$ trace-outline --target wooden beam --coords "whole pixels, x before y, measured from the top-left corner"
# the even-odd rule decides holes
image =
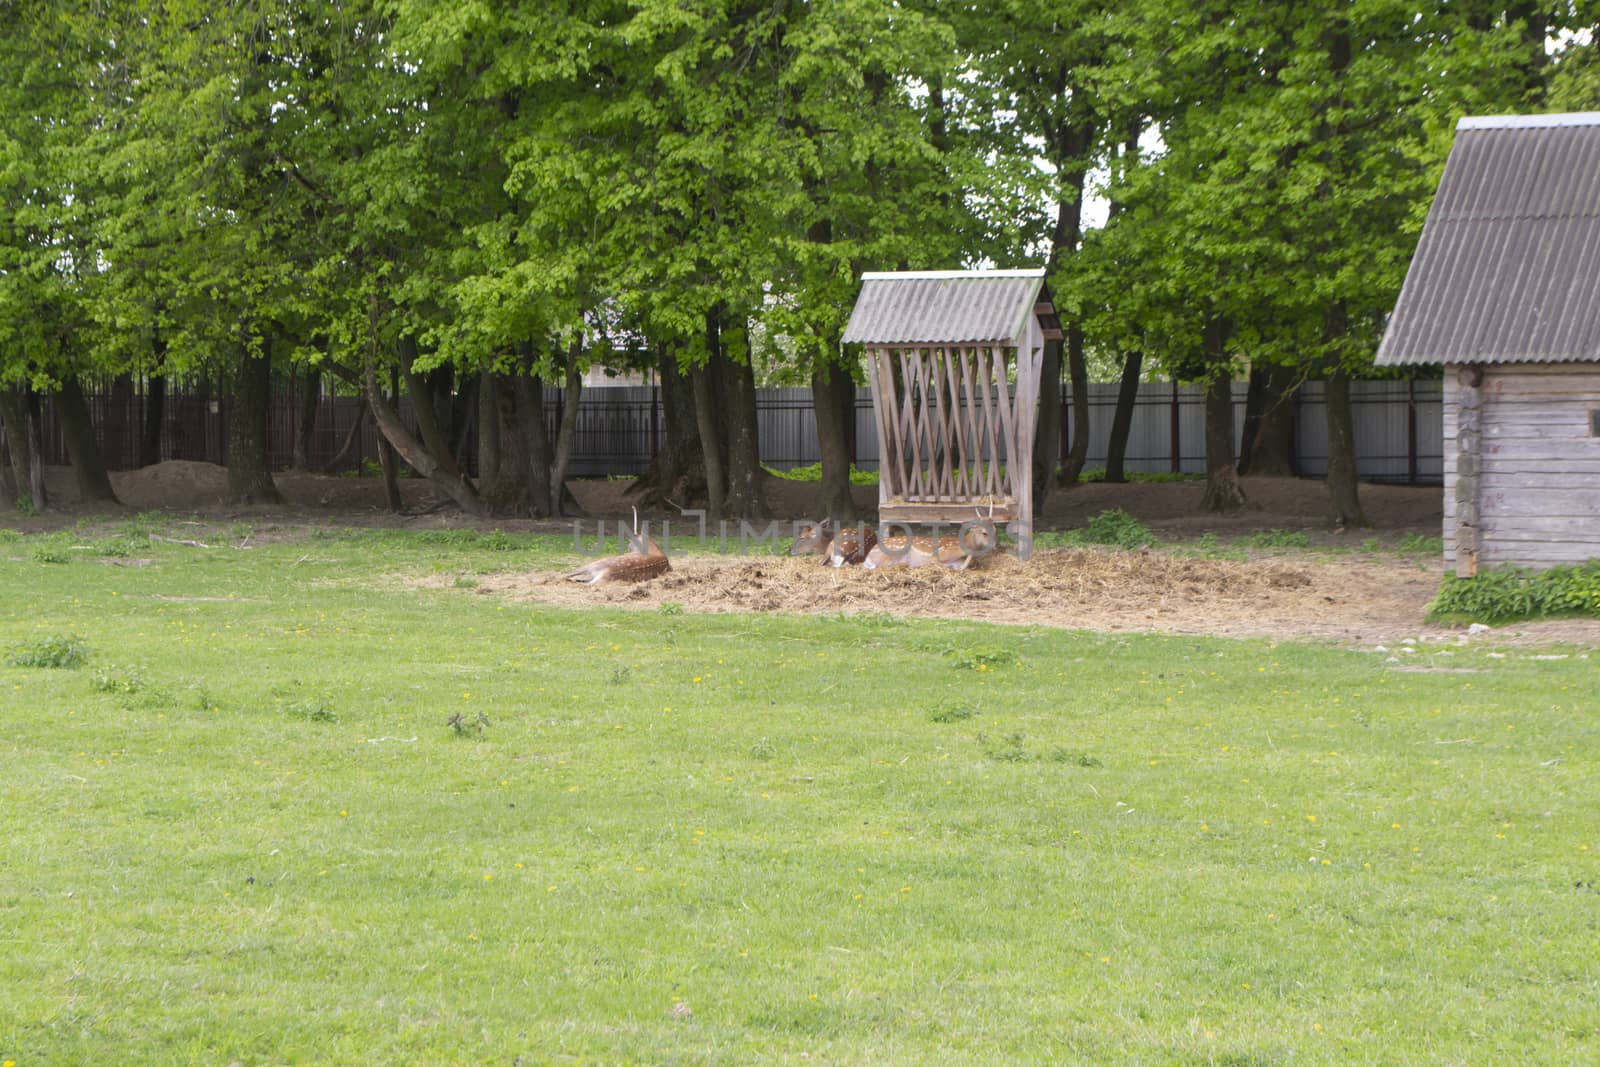
[[[1455,556],[1457,577],[1470,578],[1477,576],[1481,544],[1480,540],[1481,520],[1480,469],[1483,389],[1483,367],[1475,365],[1466,365],[1458,367],[1456,458],[1454,495],[1455,499]]]

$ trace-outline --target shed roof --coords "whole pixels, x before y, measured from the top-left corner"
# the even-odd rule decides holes
[[[1053,306],[1036,311],[1036,305],[1048,302],[1043,269],[1018,270],[901,272],[865,272],[862,287],[844,334],[844,343],[893,344],[1014,343],[1023,335],[1029,316],[1039,313],[1047,330],[1056,328]]]
[[[1463,118],[1409,271],[1376,358],[1380,365],[1600,361],[1600,112],[1570,114]]]

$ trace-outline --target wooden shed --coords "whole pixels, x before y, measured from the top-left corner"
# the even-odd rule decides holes
[[[880,451],[880,521],[914,523],[960,523],[974,518],[977,510],[1032,531],[1032,461],[1044,343],[1062,337],[1042,270],[1012,270],[867,273],[842,340],[865,345]]]
[[[1480,565],[1508,564],[1541,567],[1600,558],[1600,113],[1463,118],[1397,304],[1376,357],[1380,366],[1444,365],[1444,537],[1446,557],[1461,577],[1475,576]]]

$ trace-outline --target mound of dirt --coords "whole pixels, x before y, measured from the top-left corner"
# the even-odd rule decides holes
[[[544,604],[655,607],[669,602],[704,612],[878,613],[1117,631],[1125,630],[1248,636],[1320,636],[1359,640],[1421,633],[1424,608],[1438,586],[1438,572],[1415,565],[1341,560],[1337,563],[1266,560],[1234,562],[1119,551],[1058,550],[1039,552],[1026,562],[1002,555],[962,573],[930,568],[871,571],[825,568],[807,559],[769,558],[729,561],[712,557],[680,559],[666,578],[636,586],[584,586],[566,581],[557,573],[488,576],[482,580],[481,591]]]
[[[194,461],[170,460],[158,464],[130,471],[113,472],[110,476],[114,492],[125,505],[140,510],[214,507],[222,503],[227,494],[227,468],[218,465]]]

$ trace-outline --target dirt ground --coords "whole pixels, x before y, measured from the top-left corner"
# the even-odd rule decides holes
[[[1423,615],[1441,580],[1441,560],[1392,551],[1406,534],[1438,535],[1443,500],[1439,487],[1362,486],[1362,500],[1372,528],[1340,532],[1329,521],[1324,484],[1294,479],[1245,479],[1247,506],[1230,516],[1199,513],[1199,482],[1123,485],[1092,484],[1053,493],[1037,526],[1042,530],[1076,528],[1106,509],[1123,508],[1166,540],[1183,543],[1212,532],[1221,543],[1260,530],[1304,532],[1313,546],[1351,551],[1254,552],[1243,562],[1154,552],[1046,550],[1024,562],[1000,555],[969,571],[829,569],[803,559],[679,556],[668,576],[639,586],[589,586],[565,581],[559,572],[491,575],[480,580],[479,593],[567,607],[595,603],[648,609],[671,602],[693,612],[866,612],[1103,630],[1322,639],[1404,651],[1414,645],[1467,640],[1462,631],[1424,626]],[[128,512],[163,511],[215,521],[251,521],[261,536],[291,538],[314,526],[467,527],[523,532],[572,530],[571,522],[469,518],[452,508],[421,479],[402,479],[405,513],[389,513],[380,480],[284,472],[275,478],[285,505],[240,507],[226,503],[226,470],[213,464],[177,461],[112,476],[113,487]],[[1564,642],[1600,649],[1600,620],[1517,624],[1474,639],[1517,642]],[[54,467],[47,473],[55,510],[41,517],[5,521],[23,530],[52,530],[103,508],[79,508],[70,470]],[[626,516],[630,508],[625,480],[572,482],[587,523]],[[815,486],[769,479],[766,497],[779,519],[810,518]],[[857,502],[869,516],[876,505],[876,488],[857,487]]]

